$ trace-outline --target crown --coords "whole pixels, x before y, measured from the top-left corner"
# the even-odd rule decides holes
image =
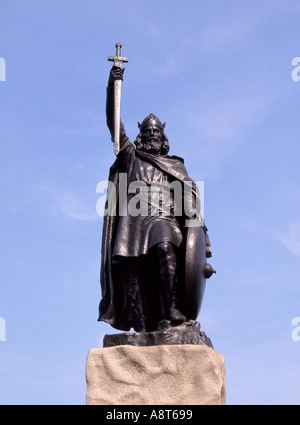
[[[142,132],[144,128],[151,126],[159,128],[163,132],[166,124],[164,121],[163,125],[160,120],[153,114],[151,113],[144,119],[142,123],[138,122],[138,126],[140,130],[140,132]]]

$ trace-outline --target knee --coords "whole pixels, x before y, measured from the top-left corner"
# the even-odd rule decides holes
[[[164,242],[160,242],[157,246],[157,251],[160,258],[168,257],[174,254],[174,249],[173,244],[167,241],[162,241]]]

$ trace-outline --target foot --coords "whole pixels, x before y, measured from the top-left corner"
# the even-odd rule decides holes
[[[181,323],[186,321],[186,316],[183,315],[179,310],[175,308],[171,308],[170,311],[170,319],[172,323]]]

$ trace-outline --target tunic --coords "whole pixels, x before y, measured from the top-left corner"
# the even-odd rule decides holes
[[[175,215],[174,194],[174,190],[170,190],[170,186],[172,179],[163,171],[136,154],[136,150],[128,140],[118,155],[120,163],[120,168],[127,173],[127,197],[126,201],[123,205],[119,219],[113,253],[113,257],[121,256],[130,257],[137,257],[147,253],[150,248],[163,241],[168,241],[179,247],[182,241],[182,235],[177,218]],[[156,155],[147,154],[155,159]],[[182,202],[182,198],[176,200]]]

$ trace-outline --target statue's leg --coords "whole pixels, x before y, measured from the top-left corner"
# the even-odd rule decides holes
[[[184,322],[186,318],[178,309],[176,305],[176,295],[175,280],[177,261],[176,253],[173,244],[169,242],[165,241],[157,244],[157,252],[158,256],[160,273],[161,285],[161,295],[163,303],[164,309],[164,319],[171,320],[171,322]]]
[[[146,331],[144,311],[140,288],[139,275],[139,268],[137,263],[133,261],[130,263],[129,268],[128,294],[128,295],[135,323],[134,328],[135,332],[144,332]]]

